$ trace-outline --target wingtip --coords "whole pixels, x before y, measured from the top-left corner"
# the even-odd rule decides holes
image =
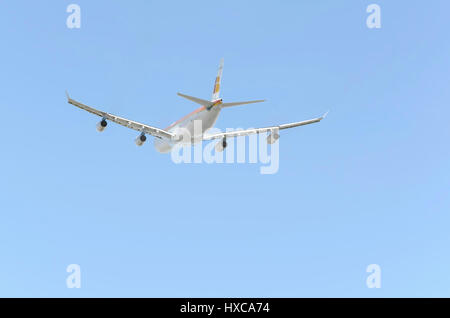
[[[65,93],[68,100],[70,100],[70,97],[68,92],[66,89]]]
[[[327,111],[327,112],[323,114],[321,118],[323,119],[328,115],[329,111]]]

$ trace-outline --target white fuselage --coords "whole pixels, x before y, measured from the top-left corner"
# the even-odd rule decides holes
[[[186,144],[193,144],[201,141],[204,133],[208,130],[213,127],[219,115],[221,108],[220,103],[219,103],[208,110],[204,105],[167,127],[166,130],[176,135],[178,138],[174,139],[179,141],[174,141],[158,138],[154,138],[154,145],[157,151],[161,153],[167,153],[171,151],[174,145],[179,143]],[[192,138],[186,138],[186,136],[190,136]]]

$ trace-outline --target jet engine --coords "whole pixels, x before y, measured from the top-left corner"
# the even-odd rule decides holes
[[[146,134],[142,134],[138,136],[135,140],[135,142],[137,146],[141,146],[146,142],[147,138],[145,135]]]
[[[273,133],[270,134],[267,138],[267,143],[270,144],[274,144],[279,138],[280,137],[278,133],[273,132]]]
[[[104,119],[102,119],[97,125],[97,131],[102,132],[104,131],[107,126],[107,121]]]

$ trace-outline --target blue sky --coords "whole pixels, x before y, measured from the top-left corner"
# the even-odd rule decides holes
[[[449,296],[450,236],[447,228],[450,221],[449,82],[450,78],[449,1],[204,1],[175,2],[165,1],[10,1],[0,1],[0,32],[3,44],[0,53],[1,156],[0,161],[0,296],[115,297],[340,297]],[[94,128],[99,119],[66,103],[64,92],[67,88],[74,98],[113,113],[163,128],[197,106],[176,96],[177,91],[209,99],[220,57],[226,58],[221,93],[227,101],[266,98],[266,103],[223,110],[216,127],[257,127],[308,119],[331,109],[329,116],[319,124],[282,132],[280,142],[280,170],[275,175],[260,175],[260,164],[174,164],[169,156],[157,153],[150,143],[139,149],[134,143],[136,132],[112,124],[100,135]],[[382,28],[377,30],[366,28],[366,7],[373,2],[382,6]],[[66,28],[66,8],[71,2],[81,5],[82,29]],[[66,288],[66,267],[71,263],[81,265],[82,289]],[[382,271],[382,289],[366,288],[367,265],[380,264]]]

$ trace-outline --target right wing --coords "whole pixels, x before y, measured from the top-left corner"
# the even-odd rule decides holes
[[[243,105],[255,103],[265,102],[265,100],[256,100],[252,101],[236,102],[225,103],[221,104],[221,107],[229,107]]]
[[[228,138],[241,136],[245,136],[253,134],[257,134],[270,131],[277,132],[275,131],[306,125],[315,123],[319,122],[327,116],[328,112],[321,116],[321,117],[308,120],[304,121],[285,124],[283,124],[276,126],[261,128],[251,129],[221,133],[209,135],[204,135],[202,140],[210,140]]]
[[[98,110],[89,106],[85,105],[70,98],[67,92],[68,103],[80,108],[105,119],[116,123],[131,129],[151,135],[157,137],[162,138],[171,139],[175,137],[175,135],[165,130],[150,126],[134,121],[123,118],[109,113]]]

